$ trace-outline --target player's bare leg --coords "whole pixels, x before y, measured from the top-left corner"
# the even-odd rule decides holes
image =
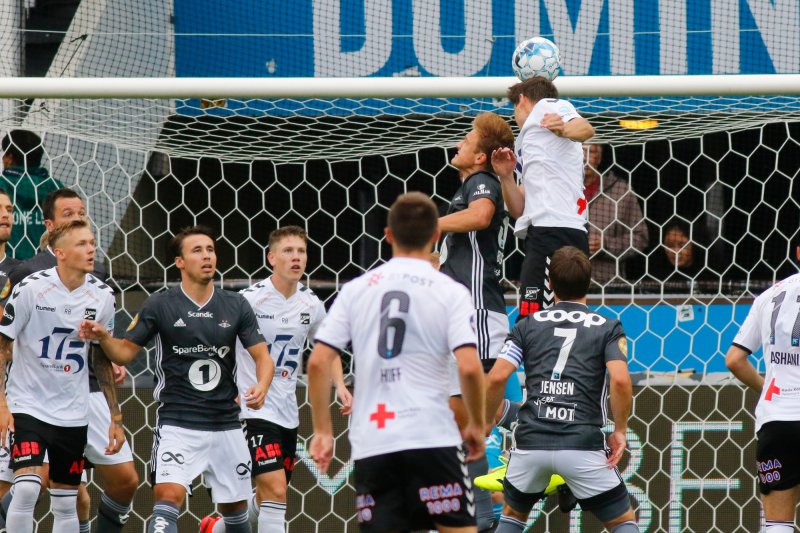
[[[251,526],[257,529],[258,533],[285,533],[285,516],[288,485],[284,469],[274,471],[262,473],[255,477],[256,488],[254,505],[249,507],[249,518]],[[227,533],[227,529],[223,521],[219,520],[213,526],[212,533]]]
[[[800,497],[800,487],[797,486],[786,490],[773,490],[766,494],[762,494],[761,497],[766,523],[766,533],[787,533],[795,531],[794,524],[796,506]]]
[[[80,529],[80,533],[90,533],[90,513],[91,499],[87,489],[86,484],[82,482],[78,489],[76,508]]]

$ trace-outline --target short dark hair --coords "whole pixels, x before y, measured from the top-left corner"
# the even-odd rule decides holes
[[[270,251],[272,251],[277,242],[284,238],[292,236],[302,239],[307,245],[308,239],[306,231],[300,227],[295,225],[291,225],[278,228],[274,230],[269,234],[268,241],[268,247]]]
[[[13,199],[10,193],[5,189],[1,187],[0,188],[0,195],[4,195],[7,196],[13,203]]]
[[[14,166],[31,167],[40,167],[44,151],[41,138],[36,134],[27,130],[11,130],[2,139],[2,146],[3,154],[11,157]]]
[[[399,196],[392,205],[388,213],[387,224],[390,229],[396,243],[399,247],[410,250],[416,250],[424,248],[432,239],[438,226],[438,211],[432,200],[427,196],[419,192],[410,192]]]
[[[55,214],[56,200],[64,198],[77,198],[83,201],[81,196],[73,190],[68,188],[60,188],[48,193],[42,204],[42,212],[44,220],[55,220]]]
[[[80,219],[67,222],[56,227],[47,233],[48,246],[52,249],[56,248],[59,241],[65,236],[75,230],[79,229],[90,228],[89,224],[86,220]]]
[[[535,76],[510,87],[507,92],[507,96],[513,105],[518,105],[521,95],[523,95],[534,103],[547,98],[558,98],[558,90],[552,82],[543,77]]]
[[[182,245],[184,240],[188,237],[194,235],[205,235],[209,237],[215,245],[216,237],[212,229],[206,226],[200,225],[197,225],[183,228],[171,238],[168,244],[168,252],[172,258],[182,256]]]
[[[586,296],[591,280],[591,263],[584,252],[574,246],[566,246],[559,249],[552,255],[549,268],[551,285],[557,297],[561,300],[573,300],[580,299]]]

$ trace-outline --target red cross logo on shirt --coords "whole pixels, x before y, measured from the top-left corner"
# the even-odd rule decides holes
[[[383,429],[386,425],[386,421],[390,420],[395,418],[395,412],[386,410],[386,404],[381,403],[377,405],[377,409],[375,413],[370,414],[370,421],[373,421],[377,423],[377,429]]]
[[[764,399],[767,401],[771,401],[773,394],[780,395],[781,391],[779,387],[775,386],[775,378],[772,379],[766,391]]]
[[[585,197],[584,197],[577,199],[578,213],[579,215],[584,213],[583,212],[586,210],[587,204]]]
[[[381,281],[383,276],[379,273],[375,273],[369,278],[368,282],[368,286],[372,286],[377,284]]]

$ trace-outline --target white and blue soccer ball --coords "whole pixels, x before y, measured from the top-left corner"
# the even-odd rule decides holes
[[[512,67],[516,76],[522,81],[538,76],[552,81],[558,76],[561,70],[560,64],[561,60],[559,48],[551,41],[542,37],[533,37],[520,43],[514,51],[512,59]]]

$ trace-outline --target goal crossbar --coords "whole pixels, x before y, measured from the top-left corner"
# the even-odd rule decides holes
[[[304,99],[360,98],[499,98],[504,96],[507,88],[518,80],[512,77],[378,77],[344,78],[51,78],[0,77],[0,98],[60,98],[69,99],[92,98],[281,98]],[[563,76],[554,81],[562,95],[569,97],[687,96],[792,95],[800,94],[800,74],[758,75],[589,76]]]

